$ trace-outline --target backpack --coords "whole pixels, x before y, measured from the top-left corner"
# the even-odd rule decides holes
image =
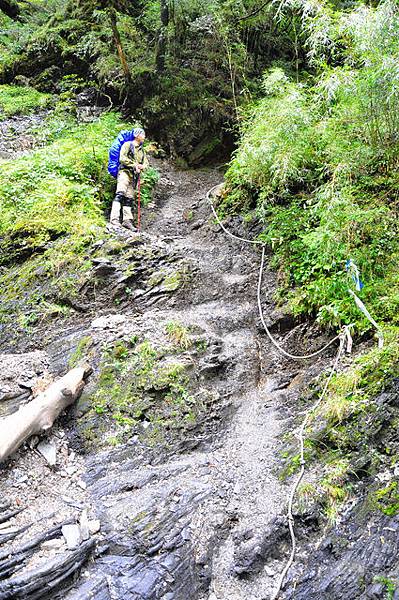
[[[110,147],[109,154],[108,171],[110,175],[116,178],[117,177],[120,163],[120,151],[122,146],[125,142],[134,140],[134,134],[132,130],[122,130],[119,134]]]

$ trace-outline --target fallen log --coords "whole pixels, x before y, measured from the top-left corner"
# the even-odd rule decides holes
[[[39,434],[51,428],[55,420],[64,409],[75,401],[83,390],[85,383],[84,378],[91,373],[91,368],[87,365],[70,370],[66,375],[50,385],[46,390],[16,412],[0,420],[0,463],[16,451],[24,441],[35,434]]]

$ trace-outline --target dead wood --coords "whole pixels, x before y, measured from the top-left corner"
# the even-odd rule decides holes
[[[16,412],[0,420],[0,463],[16,451],[24,441],[35,434],[39,434],[49,429],[62,411],[76,400],[82,391],[85,384],[84,378],[92,371],[88,365],[72,369],[66,375],[50,385],[46,390]]]

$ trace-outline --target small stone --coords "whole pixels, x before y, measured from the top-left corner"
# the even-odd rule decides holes
[[[69,457],[69,459],[72,463],[75,460],[76,454],[74,451],[71,451]]]
[[[84,490],[86,490],[87,486],[87,485],[84,481],[80,480],[79,480],[76,482],[79,487]]]
[[[87,510],[84,510],[81,514],[79,522],[80,526],[81,537],[84,541],[89,539],[90,535],[89,523],[88,519]]]
[[[271,567],[267,565],[264,568],[264,570],[265,574],[269,577],[274,577],[276,575],[276,571]]]
[[[390,472],[388,470],[385,471],[376,475],[376,476],[379,481],[384,482],[390,481],[392,477]]]
[[[88,522],[88,526],[90,534],[94,535],[100,531],[101,525],[100,520],[96,519],[97,520],[91,520]]]
[[[66,542],[68,549],[76,549],[80,545],[82,540],[81,535],[80,527],[74,524],[71,524],[62,526],[61,530]]]
[[[57,452],[55,443],[51,441],[44,441],[38,444],[37,449],[39,452],[46,460],[50,466],[54,466],[56,464],[57,456]]]
[[[240,495],[242,492],[243,488],[241,484],[237,482],[234,487],[233,493]]]
[[[15,485],[18,485],[16,486],[23,484],[28,481],[28,476],[24,474],[20,476],[19,476],[17,480],[15,481]]]
[[[61,538],[57,538],[55,539],[47,540],[41,544],[42,549],[51,550],[56,550],[62,547],[65,543],[63,539]]]
[[[116,314],[109,315],[103,316],[93,320],[91,324],[91,328],[105,329],[110,328],[117,327],[126,321],[126,317],[124,315]]]
[[[65,468],[66,473],[71,476],[72,475],[77,471],[77,467],[75,466],[69,466]]]

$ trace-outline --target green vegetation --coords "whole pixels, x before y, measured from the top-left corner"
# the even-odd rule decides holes
[[[381,510],[384,514],[389,516],[393,516],[399,513],[399,498],[398,481],[392,481],[384,488],[377,490],[374,494],[374,498],[377,508]]]
[[[77,297],[79,288],[92,265],[88,252],[92,244],[104,236],[105,217],[114,194],[114,182],[107,172],[108,148],[120,129],[130,127],[115,113],[108,113],[89,124],[78,124],[68,108],[58,106],[40,129],[33,132],[45,146],[21,157],[3,161],[0,176],[0,265],[10,267],[0,273],[0,323],[14,322],[15,316],[21,328],[29,331],[30,327],[47,317],[69,314],[71,301]],[[151,169],[143,176],[142,191],[143,203],[149,202],[158,174],[155,169]],[[7,102],[13,101],[10,93]]]
[[[168,336],[171,341],[175,343],[178,347],[184,350],[189,349],[192,345],[192,341],[189,336],[189,330],[180,323],[172,321],[166,324],[165,329]]]
[[[51,96],[37,91],[37,90],[31,88],[6,85],[0,85],[0,120],[13,115],[24,114],[28,114],[46,107],[51,103]]]
[[[397,581],[384,576],[375,576],[374,580],[376,583],[380,583],[384,585],[385,587],[386,594],[384,600],[392,600],[394,599],[394,595],[398,585]]]
[[[392,75],[392,69],[398,58],[399,13],[393,2],[384,2],[376,9],[364,7],[351,13],[336,13],[337,28],[325,33],[332,36],[329,43],[337,49],[345,43],[345,65],[323,64],[311,80],[294,82],[280,68],[267,72],[263,80],[263,98],[253,104],[243,125],[241,142],[226,176],[227,193],[220,208],[225,211],[256,206],[258,217],[264,225],[264,232],[260,237],[273,248],[275,265],[282,274],[281,298],[289,297],[289,306],[295,315],[314,315],[323,326],[335,327],[343,323],[355,322],[357,331],[366,332],[371,326],[357,309],[347,290],[351,282],[345,271],[346,260],[353,259],[359,269],[365,287],[359,294],[378,322],[398,325],[399,292],[398,175],[399,146],[396,134],[399,103],[398,82]]]
[[[265,4],[259,11],[254,0],[188,0],[166,3],[162,0],[123,2],[112,0],[108,2],[44,0],[20,6],[21,21],[14,20],[0,12],[0,81],[6,84],[29,78],[29,84],[42,91],[61,93],[65,92],[65,76],[80,81],[77,92],[89,86],[97,90],[105,101],[124,108],[150,125],[160,141],[167,145],[193,164],[206,160],[219,159],[221,147],[233,144],[231,131],[236,125],[240,106],[259,89],[258,77],[271,61],[276,59],[291,67],[298,54],[294,41],[294,28],[290,18],[274,21],[275,6]],[[255,18],[240,20],[244,13],[251,13],[256,8]]]
[[[399,361],[399,342],[396,327],[386,331],[385,347],[379,348],[375,347],[356,358],[351,366],[332,378],[326,399],[312,416],[305,443],[307,464],[318,462],[318,483],[313,495],[323,508],[328,521],[334,522],[342,505],[350,495],[354,484],[359,478],[358,472],[372,475],[382,468],[391,468],[392,456],[395,451],[394,443],[399,415],[397,408],[381,408],[376,402],[376,397],[385,389],[387,382],[397,376]],[[396,482],[392,481],[387,487],[375,493],[372,501],[369,505],[372,510],[379,509],[388,515],[395,515],[397,510]],[[285,477],[297,471],[299,467],[299,455],[290,456],[288,450],[284,456],[286,466],[283,473]]]
[[[86,236],[97,227],[104,224],[102,210],[109,201],[110,186],[106,172],[107,153],[110,143],[120,129],[122,124],[116,114],[107,114],[94,123],[79,126],[70,122],[56,121],[63,128],[47,146],[35,151],[29,155],[8,161],[3,161],[0,177],[0,200],[2,207],[0,218],[0,229],[2,256],[3,263],[43,248],[48,242],[57,238],[61,235],[72,234],[77,239]]]
[[[80,339],[75,349],[68,360],[68,365],[70,369],[77,366],[84,360],[88,361],[89,357],[88,355],[93,346],[93,340],[91,336],[85,336]]]
[[[106,347],[103,353],[97,385],[90,399],[92,409],[85,417],[81,427],[85,436],[86,422],[91,422],[94,413],[104,419],[111,431],[116,431],[110,438],[121,441],[130,437],[136,431],[141,431],[149,443],[165,442],[168,433],[178,430],[189,428],[196,423],[197,417],[203,409],[202,400],[190,393],[190,365],[175,359],[176,350],[173,344],[157,349],[146,339],[140,341],[135,337],[128,342],[115,342]],[[148,426],[143,429],[139,425],[144,421]]]

